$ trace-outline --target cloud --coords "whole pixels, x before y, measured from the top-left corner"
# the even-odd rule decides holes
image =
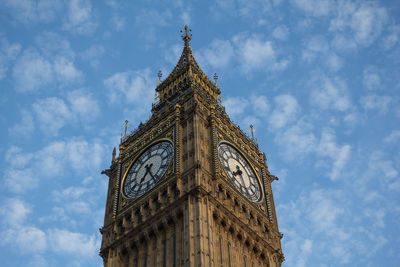
[[[72,61],[64,57],[57,57],[54,62],[53,65],[54,72],[58,80],[58,81],[71,83],[81,81],[83,78],[83,74],[78,70],[77,70]]]
[[[97,23],[92,6],[90,0],[72,0],[68,2],[68,9],[67,18],[64,22],[64,28],[67,30],[77,34],[81,34],[85,35],[93,33],[97,27]]]
[[[62,6],[62,1],[56,0],[27,0],[19,1],[9,0],[5,0],[1,2],[0,6],[2,6],[12,14],[12,18],[20,22],[28,24],[34,22],[49,22],[53,20],[58,12]]]
[[[354,3],[347,1],[342,1],[338,3],[337,10],[337,16],[331,20],[329,29],[332,31],[337,32],[351,31],[354,40],[359,44],[363,46],[370,46],[381,34],[385,25],[386,25],[388,18],[387,12],[385,8],[379,6],[373,2],[366,2]]]
[[[67,230],[57,229],[58,228],[49,230],[48,234],[49,246],[54,251],[58,253],[65,253],[87,257],[92,257],[97,256],[97,251],[100,246],[100,242],[96,239],[94,235],[90,236],[83,234],[75,232],[71,232]]]
[[[43,99],[36,101],[33,105],[33,109],[35,113],[40,124],[40,127],[43,132],[48,133],[53,135],[57,135],[59,130],[65,125],[66,121],[71,119],[71,113],[69,108],[63,100],[59,98],[55,97],[48,97],[50,98]]]
[[[78,89],[73,91],[67,92],[66,101],[60,98],[52,97],[37,100],[32,106],[37,119],[40,125],[40,128],[44,133],[52,135],[57,135],[60,129],[64,127],[68,123],[82,122],[85,126],[85,124],[92,121],[98,117],[100,110],[97,100],[93,98],[92,94],[87,92],[85,89]]]
[[[24,193],[33,189],[37,188],[38,184],[38,180],[34,175],[32,170],[28,168],[28,169],[7,169],[4,175],[4,181],[5,185],[11,192],[16,193]]]
[[[393,48],[399,42],[400,36],[400,25],[392,25],[390,26],[388,31],[389,31],[388,35],[385,36],[383,40],[383,46],[385,50],[389,50]]]
[[[17,198],[11,198],[6,200],[0,211],[0,214],[2,218],[2,222],[8,226],[9,227],[14,227],[22,225],[27,217],[31,212],[31,207],[27,204],[21,200]]]
[[[210,65],[211,68],[224,68],[228,66],[233,58],[234,54],[234,49],[230,40],[220,40],[216,39],[211,42],[209,46],[199,51],[199,56],[197,56],[200,66],[205,66]]]
[[[399,140],[400,140],[400,130],[392,130],[392,131],[389,135],[384,138],[384,143],[390,144],[395,143]]]
[[[244,98],[240,97],[229,97],[223,101],[223,105],[225,106],[227,113],[231,115],[233,117],[237,115],[243,114],[248,104],[248,100]]]
[[[296,99],[292,95],[286,94],[284,95],[279,95],[274,98],[274,108],[271,114],[269,114],[269,118],[268,122],[270,127],[274,129],[278,129],[284,127],[289,123],[295,120],[296,117],[300,111],[300,107]]]
[[[17,247],[20,252],[27,253],[40,253],[45,251],[47,247],[46,236],[44,232],[38,228],[33,226],[22,226],[17,228],[12,228],[0,233],[2,238],[1,244],[6,245],[10,244]]]
[[[275,28],[272,33],[273,37],[277,39],[278,40],[282,40],[282,41],[287,39],[289,34],[289,28],[285,25],[280,25],[276,27]]]
[[[349,145],[344,145],[340,147],[336,142],[336,137],[331,129],[324,129],[322,133],[321,138],[319,144],[317,148],[317,152],[318,154],[330,157],[333,162],[333,166],[329,175],[331,180],[335,180],[340,177],[341,172],[349,160],[350,156],[351,146]]]
[[[287,66],[289,62],[288,59],[278,59],[278,53],[274,47],[271,41],[265,41],[261,39],[261,37],[255,35],[251,36],[247,36],[247,35],[243,33],[233,37],[233,42],[236,47],[237,54],[240,60],[241,67],[246,73],[250,73],[251,71],[258,70],[258,71],[263,70],[275,71],[284,70]]]
[[[325,16],[329,15],[332,11],[333,7],[333,2],[328,0],[292,0],[292,4],[294,5],[301,10],[308,14],[316,17]]]
[[[310,99],[311,103],[323,110],[332,109],[338,111],[344,111],[348,110],[351,106],[351,102],[347,90],[347,86],[345,82],[338,77],[334,78],[330,78],[322,74],[315,74],[311,81],[311,90]]]
[[[17,91],[22,92],[34,91],[53,82],[54,78],[53,75],[52,64],[38,53],[33,50],[25,50],[22,55],[22,56],[18,58],[14,66],[13,71],[13,75],[15,82]]]
[[[103,46],[101,45],[92,45],[92,46],[85,50],[81,53],[81,57],[86,61],[90,62],[90,65],[95,68],[97,68],[98,67],[100,63],[100,59],[103,55],[105,50]]]
[[[22,46],[18,43],[9,43],[9,41],[5,38],[0,36],[0,80],[4,79],[6,77],[10,62],[14,60],[20,52]]]
[[[339,56],[331,49],[329,44],[325,37],[317,35],[311,37],[304,42],[302,55],[302,59],[310,63],[313,63],[313,65],[321,63],[329,69],[334,72],[338,71],[342,66],[343,62]]]
[[[40,150],[33,152],[24,151],[18,147],[13,146],[7,151],[5,159],[9,167],[4,170],[3,179],[7,189],[15,193],[25,193],[37,187],[39,183],[39,179],[57,177],[69,172],[79,173],[86,173],[92,170],[98,170],[103,162],[103,158],[105,150],[105,145],[98,140],[94,140],[90,142],[83,139],[74,138],[66,141],[56,141],[49,144]]]
[[[363,72],[363,81],[364,87],[368,89],[369,90],[377,90],[381,89],[382,85],[381,84],[381,80],[379,72],[377,68],[373,66],[365,66]]]
[[[390,105],[393,101],[392,97],[388,96],[372,95],[369,95],[361,97],[360,102],[363,108],[367,111],[378,111],[378,113],[383,115],[387,113],[389,111],[389,107]]]
[[[116,73],[104,80],[104,84],[108,92],[108,95],[111,103],[115,103],[121,101],[129,103],[144,104],[150,104],[154,94],[155,79],[151,78],[151,73],[149,69],[145,69],[141,71],[132,71],[122,72]]]
[[[67,98],[70,107],[71,113],[75,120],[79,120],[85,123],[92,121],[97,118],[100,112],[100,108],[97,100],[93,98],[92,94],[88,91],[84,89],[80,89],[72,91],[67,93]]]
[[[19,136],[30,137],[33,132],[35,128],[34,120],[31,112],[24,109],[22,109],[21,111],[20,109],[21,115],[21,121],[10,128],[8,129],[9,135],[14,136]]]
[[[0,212],[2,219],[2,223],[6,225],[6,227],[1,229],[0,234],[0,244],[15,246],[20,252],[27,253],[41,254],[50,251],[57,253],[63,254],[67,253],[81,256],[82,257],[93,257],[97,255],[97,251],[100,246],[100,240],[93,235],[91,236],[76,232],[72,232],[68,230],[55,228],[47,230],[43,230],[33,225],[28,225],[27,219],[29,214],[32,212],[32,208],[19,199],[13,198],[11,199],[7,199]]]
[[[282,151],[286,159],[293,160],[302,160],[305,156],[311,152],[314,152],[317,145],[317,139],[315,135],[311,131],[311,125],[303,121],[299,121],[299,122],[292,126],[276,134],[274,139],[283,149]]]
[[[148,9],[141,9],[135,18],[135,25],[138,25],[138,34],[141,39],[147,42],[155,42],[157,39],[157,34],[159,30],[166,26],[170,25],[174,18],[174,16],[170,9],[163,9],[160,12],[159,9],[152,9],[146,8]]]
[[[69,42],[56,34],[45,32],[36,38],[37,49],[33,48],[25,49],[22,54],[16,60],[13,70],[13,76],[15,83],[15,89],[19,92],[29,92],[39,90],[43,90],[46,86],[55,85],[64,86],[81,82],[83,79],[83,73],[77,69],[74,63],[74,54],[70,47]]]

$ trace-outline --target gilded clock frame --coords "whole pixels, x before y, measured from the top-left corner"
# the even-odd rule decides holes
[[[140,198],[147,193],[156,187],[165,177],[170,171],[171,169],[171,165],[174,165],[176,153],[176,149],[173,140],[172,140],[168,138],[160,138],[150,143],[144,147],[137,153],[135,157],[133,157],[125,171],[125,172],[121,181],[120,193],[123,199],[126,200],[132,201]],[[124,190],[123,190],[126,177],[132,166],[136,161],[147,149],[156,144],[163,141],[167,141],[171,143],[173,147],[173,154],[172,159],[166,171],[156,184],[151,188],[147,191],[141,195],[134,198],[129,198],[124,194]]]
[[[260,180],[258,172],[252,163],[252,160],[249,160],[248,156],[246,156],[244,152],[238,146],[231,142],[227,140],[224,139],[219,141],[217,145],[217,152],[218,151],[220,144],[225,143],[235,148],[247,162],[255,175],[259,185],[261,192],[260,191],[261,198],[257,201],[252,201],[245,196],[247,200],[254,204],[262,204],[264,200],[265,195],[264,188],[264,183]],[[229,182],[238,193],[244,196],[233,184],[230,177],[229,178],[224,169],[222,168],[220,159],[219,155],[219,151],[217,153],[218,161],[219,168],[221,175],[229,179]]]

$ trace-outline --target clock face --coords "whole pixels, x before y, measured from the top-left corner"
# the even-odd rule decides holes
[[[261,188],[259,184],[258,180],[253,170],[247,160],[232,146],[226,143],[221,143],[218,148],[218,154],[224,170],[235,186],[239,191],[249,199],[254,202],[260,201],[261,195]]]
[[[152,145],[148,148],[136,159],[128,170],[123,181],[123,194],[128,198],[135,198],[140,196],[152,188],[157,183],[167,170],[173,157],[173,146],[171,142],[167,141],[162,141]]]

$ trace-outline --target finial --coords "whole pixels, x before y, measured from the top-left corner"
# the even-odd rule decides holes
[[[181,35],[182,39],[184,40],[185,46],[188,46],[191,39],[192,34],[191,33],[191,28],[190,30],[187,25],[184,26],[184,30],[179,31],[184,34]]]
[[[112,165],[115,161],[116,155],[116,148],[114,147],[112,154]]]
[[[159,79],[160,82],[162,77],[162,72],[160,69],[158,72],[158,75],[157,75]]]
[[[128,122],[130,121],[126,120],[125,119],[125,123],[121,126],[125,127],[125,131],[124,138],[126,138],[127,130],[128,127],[130,127],[130,125],[128,125]]]
[[[218,76],[215,72],[213,76],[215,83],[215,85],[218,86],[217,80],[218,82]]]
[[[251,133],[252,137],[252,141],[254,141],[254,135],[255,129],[253,129],[253,125],[251,123],[249,131]]]

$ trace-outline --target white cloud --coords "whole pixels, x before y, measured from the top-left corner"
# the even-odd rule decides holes
[[[47,86],[53,85],[63,86],[81,82],[83,79],[83,73],[77,69],[74,63],[75,54],[71,49],[68,41],[56,34],[48,32],[46,32],[36,37],[35,41],[38,49],[32,48],[25,49],[21,55],[16,60],[13,70],[13,75],[16,90],[20,92],[26,92],[46,89]]]
[[[84,89],[79,89],[77,90],[71,91],[67,93],[67,97],[72,115],[75,119],[80,120],[85,123],[93,120],[98,117],[100,112],[100,108],[98,103],[96,99],[94,99],[91,93]]]
[[[289,28],[285,25],[280,25],[276,27],[275,28],[272,33],[273,37],[277,39],[278,40],[286,40],[288,38],[289,32]]]
[[[343,63],[340,57],[331,49],[329,44],[325,37],[317,35],[311,37],[304,42],[302,55],[302,59],[314,64],[320,62],[334,72],[338,71],[342,66]]]
[[[53,20],[58,12],[62,6],[62,1],[56,0],[22,0],[18,1],[12,0],[5,0],[0,3],[0,6],[5,5],[3,6],[13,14],[12,18],[24,23],[39,22],[49,22]]]
[[[37,100],[32,106],[35,114],[40,125],[40,128],[44,133],[52,135],[57,135],[60,129],[64,127],[68,123],[81,121],[86,127],[86,123],[94,120],[99,115],[100,111],[99,105],[96,99],[93,98],[91,94],[84,89],[78,89],[67,93],[67,102],[60,98],[52,97]]]
[[[22,56],[18,58],[15,64],[13,71],[13,75],[16,85],[17,91],[22,92],[32,91],[38,89],[51,83],[54,79],[53,75],[52,64],[34,50],[25,50],[22,55]]]
[[[311,125],[306,123],[303,121],[299,121],[299,122],[285,130],[275,135],[275,140],[283,149],[282,151],[285,157],[290,160],[302,160],[305,156],[311,152],[315,151],[315,147],[317,146],[317,139],[311,131]]]
[[[337,33],[334,37],[332,41],[331,40],[332,47],[338,50],[347,51],[353,51],[357,49],[357,45],[353,38],[344,34],[342,34]]]
[[[353,15],[351,21],[351,27],[355,34],[355,38],[358,43],[368,46],[380,35],[383,28],[388,18],[387,15],[386,9],[372,5],[368,5],[368,3],[365,4],[360,6],[360,7]]]
[[[205,66],[210,65],[211,68],[222,68],[227,67],[230,63],[234,55],[234,48],[229,40],[225,40],[227,41],[215,39],[217,40],[213,40],[209,46],[199,51],[199,57],[197,57],[201,66]]]
[[[28,252],[38,253],[45,251],[47,246],[46,239],[46,235],[43,231],[36,227],[32,226],[21,226],[23,227],[13,228],[9,229],[1,233],[1,241],[4,245],[9,244],[17,246],[19,251],[27,253]]]
[[[254,113],[260,116],[267,115],[266,113],[270,110],[270,105],[268,99],[263,95],[252,95],[250,98],[252,105]]]
[[[190,13],[189,11],[184,11],[181,13],[181,17],[182,23],[186,25],[191,24],[191,20]]]
[[[271,128],[277,129],[281,128],[285,126],[289,123],[294,121],[300,111],[300,107],[296,99],[291,95],[287,94],[285,95],[279,95],[274,98],[274,108],[272,112],[269,116],[268,122]]]
[[[360,102],[364,109],[368,111],[368,110],[373,111],[377,111],[381,114],[385,114],[389,111],[389,106],[392,102],[392,97],[388,96],[372,95],[369,95],[361,97]]]
[[[25,193],[37,187],[39,182],[39,178],[57,177],[67,172],[73,171],[80,173],[87,172],[93,170],[98,170],[103,162],[105,149],[105,145],[98,140],[94,140],[90,142],[82,139],[74,138],[69,140],[52,142],[45,147],[32,153],[24,151],[17,147],[11,147],[6,154],[6,160],[10,163],[8,168],[4,170],[3,180],[8,190],[15,193]]]
[[[64,57],[57,57],[54,61],[53,65],[53,69],[56,76],[59,81],[62,82],[72,83],[82,81],[83,77],[83,74],[78,70],[77,70],[72,61]]]
[[[223,101],[223,105],[224,105],[228,114],[234,117],[234,116],[243,114],[248,104],[248,100],[244,98],[240,97],[229,97]]]
[[[155,79],[151,77],[151,73],[149,69],[145,69],[145,70],[133,72],[134,71],[122,72],[116,73],[110,77],[104,80],[104,84],[108,91],[109,98],[111,103],[115,103],[121,101],[129,103],[144,104],[150,104],[154,96]]]
[[[38,180],[33,173],[31,169],[10,169],[5,172],[4,177],[4,181],[6,186],[11,192],[16,193],[24,193],[31,190],[36,188],[38,184]]]
[[[24,109],[23,109],[19,112],[21,112],[21,121],[16,124],[10,128],[8,130],[9,134],[13,136],[19,136],[30,137],[33,132],[35,128],[35,126],[32,114],[28,111]]]
[[[100,240],[93,235],[91,236],[76,232],[72,232],[64,229],[50,229],[46,231],[40,229],[35,226],[29,225],[26,221],[32,210],[27,204],[20,200],[15,198],[13,199],[8,199],[1,209],[0,214],[2,217],[2,223],[8,226],[0,231],[0,244],[15,246],[20,252],[29,253],[44,253],[51,251],[58,253],[70,253],[76,255],[87,257],[95,257],[100,246]]]
[[[377,90],[381,89],[381,80],[379,72],[377,68],[373,66],[365,66],[363,72],[363,81],[364,87],[365,87],[369,90]]]
[[[392,131],[389,135],[384,138],[384,142],[390,144],[397,142],[399,139],[400,141],[400,130],[392,130]]]
[[[385,50],[388,50],[394,47],[399,42],[400,36],[400,25],[393,25],[389,27],[389,31],[388,35],[384,37],[383,42],[383,46]]]
[[[100,242],[93,236],[87,236],[87,235],[75,232],[71,232],[67,230],[57,229],[51,229],[48,233],[49,248],[54,251],[58,253],[65,253],[82,256],[88,257],[92,257],[97,256],[98,249],[100,246]]]
[[[8,163],[12,166],[18,168],[23,168],[27,166],[30,162],[33,157],[33,153],[27,153],[23,152],[21,148],[16,146],[11,146],[7,151],[5,155],[5,158]]]
[[[36,101],[33,105],[33,109],[35,113],[40,124],[40,127],[43,132],[51,134],[56,135],[61,128],[65,125],[66,121],[71,118],[71,114],[70,109],[62,99],[54,97],[48,97],[50,98],[43,99]]]
[[[380,175],[380,177],[388,178],[390,180],[395,178],[398,176],[398,172],[393,165],[393,161],[391,159],[385,160],[384,157],[384,153],[380,151],[375,151],[377,152],[372,153],[369,159],[369,168],[376,173]]]
[[[329,78],[322,74],[315,74],[311,82],[311,87],[310,102],[322,109],[331,109],[339,111],[344,111],[348,110],[351,106],[351,102],[347,92],[347,87],[344,81],[339,78]]]
[[[10,62],[14,60],[20,52],[21,48],[21,45],[17,43],[9,43],[9,41],[5,38],[0,36],[0,80],[4,79],[6,76],[9,66]]]
[[[310,62],[314,60],[318,55],[329,50],[329,45],[325,37],[321,36],[312,36],[310,39],[306,40],[305,44],[303,45],[304,49],[302,54],[302,58]]]
[[[78,34],[90,34],[94,32],[97,26],[97,23],[94,15],[94,11],[91,4],[90,0],[72,0],[68,2],[68,11],[67,18],[64,23],[64,27],[65,29]]]
[[[278,53],[274,47],[271,41],[264,41],[258,36],[248,36],[242,33],[233,37],[233,42],[236,47],[236,52],[240,60],[241,68],[247,73],[248,73],[254,70],[262,70],[277,71],[285,69],[289,63],[288,59],[278,59]]]
[[[292,3],[300,9],[309,14],[316,17],[329,15],[332,11],[333,6],[334,2],[327,0],[292,0]]]
[[[25,221],[27,215],[31,213],[31,209],[29,205],[25,203],[21,200],[17,198],[10,198],[12,199],[7,199],[2,207],[1,206],[0,214],[2,217],[2,222],[8,226],[11,227],[16,227],[22,225]]]
[[[84,60],[89,61],[91,66],[95,68],[97,68],[98,67],[100,63],[100,59],[103,55],[105,50],[103,46],[99,45],[92,45],[92,46],[85,50],[81,53],[81,56]]]
[[[351,147],[348,145],[338,146],[336,142],[336,137],[332,131],[325,128],[322,133],[321,138],[319,144],[317,148],[317,154],[324,155],[330,157],[333,162],[333,166],[329,175],[331,180],[336,180],[340,175],[343,169],[349,160]]]
[[[329,30],[341,32],[351,29],[354,40],[359,44],[365,46],[371,45],[381,34],[383,29],[386,24],[388,17],[386,9],[377,5],[375,2],[364,2],[354,3],[347,1],[342,1],[338,3],[337,10],[337,16],[331,21]]]

